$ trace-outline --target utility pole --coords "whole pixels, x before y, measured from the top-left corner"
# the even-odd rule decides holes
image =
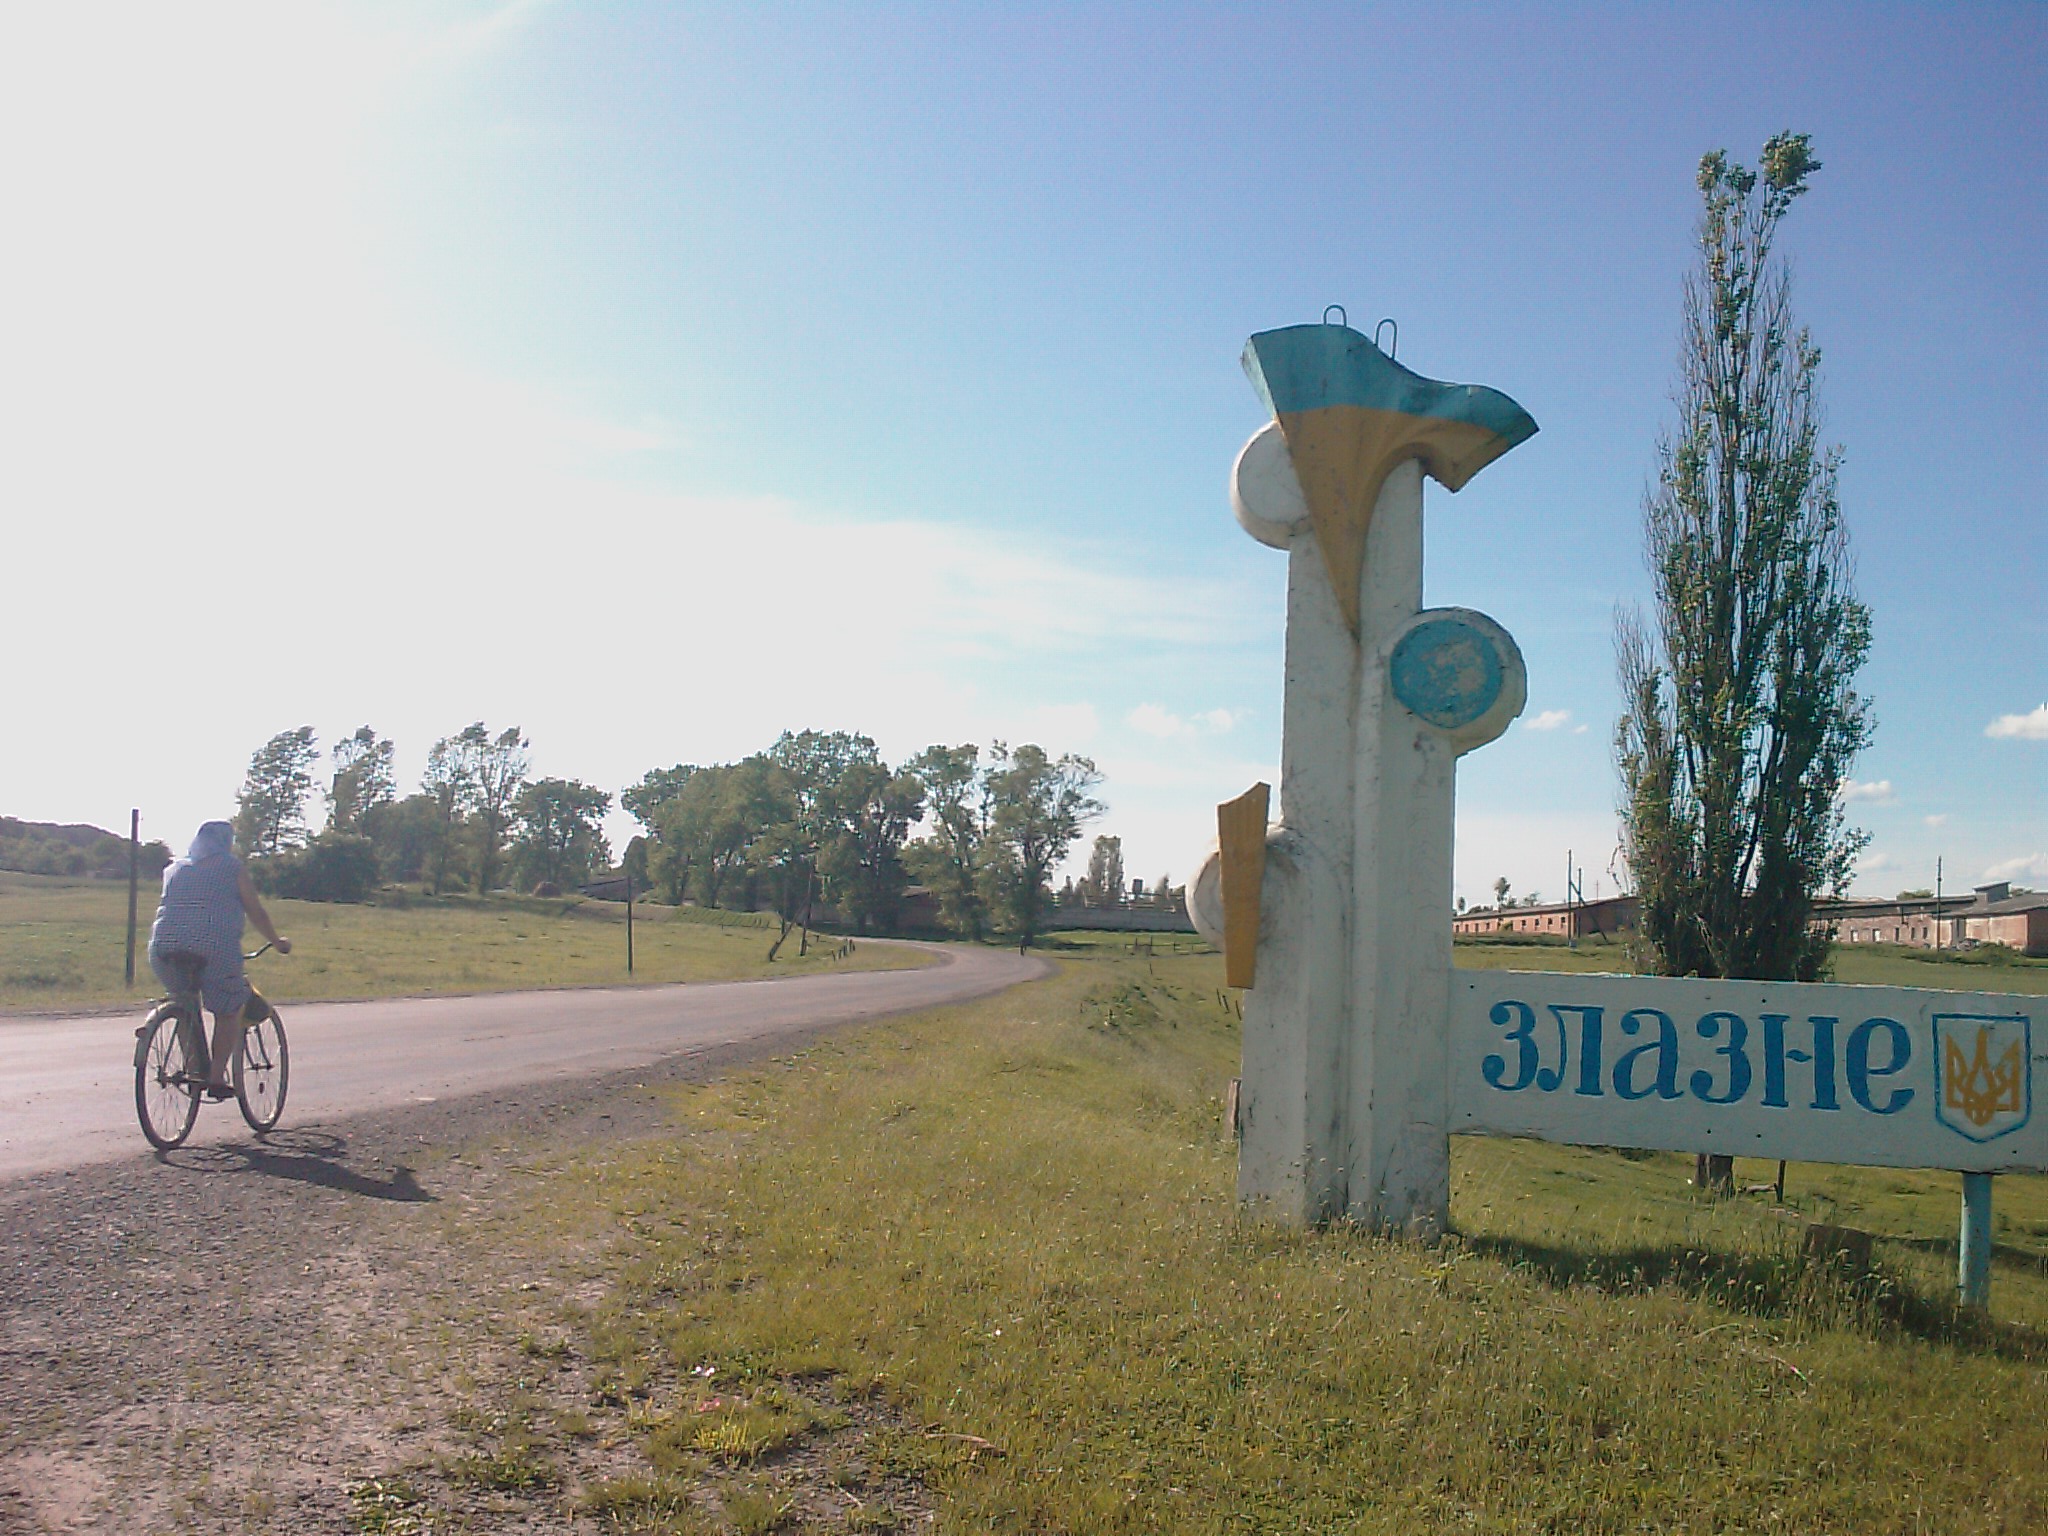
[[[132,987],[135,979],[135,957],[137,930],[139,873],[139,808],[131,809],[131,829],[129,853],[129,879],[124,976],[124,984]]]
[[[1945,948],[1941,928],[1942,884],[1943,878],[1943,859],[1938,855],[1937,862],[1937,879],[1934,914],[1934,927],[1935,949]]]

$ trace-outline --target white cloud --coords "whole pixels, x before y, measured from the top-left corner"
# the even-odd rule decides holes
[[[2044,703],[2029,713],[2001,715],[1986,727],[1984,734],[1992,739],[2012,739],[2048,741],[2048,703]]]
[[[1571,720],[1571,711],[1562,709],[1544,711],[1524,721],[1524,728],[1533,731],[1553,731],[1559,729]]]
[[[1856,871],[1859,876],[1895,870],[1902,867],[1900,861],[1890,854],[1872,850],[1865,853],[1857,860]]]
[[[1888,805],[1896,803],[1894,788],[1889,779],[1861,782],[1851,780],[1842,787],[1841,798],[1846,802],[1864,802],[1876,805]]]
[[[1573,728],[1572,734],[1577,735],[1586,734],[1589,730],[1589,726],[1582,724]]]
[[[1242,717],[1241,713],[1218,707],[1183,717],[1158,704],[1147,702],[1137,706],[1126,716],[1126,723],[1142,733],[1162,740],[1185,739],[1207,734],[1219,734],[1233,729]]]
[[[1946,825],[1950,819],[1949,813],[1938,813],[1940,814],[1929,815],[1923,818],[1924,824],[1931,829],[1938,829]]]
[[[1988,881],[2031,880],[2048,881],[2048,854],[2037,852],[2032,854],[2001,861],[1987,867],[1983,873]]]

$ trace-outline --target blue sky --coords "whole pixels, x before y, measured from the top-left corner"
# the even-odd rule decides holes
[[[2039,7],[263,6],[20,8],[0,24],[0,149],[17,237],[0,250],[0,488],[10,556],[0,628],[10,673],[0,811],[115,825],[133,803],[170,839],[227,805],[257,743],[305,720],[328,741],[366,721],[396,738],[410,778],[433,740],[479,717],[529,731],[539,769],[617,788],[656,764],[737,758],[791,726],[866,730],[896,760],[933,741],[1029,740],[1094,756],[1133,874],[1184,876],[1213,832],[1213,804],[1276,772],[1283,562],[1231,522],[1225,477],[1261,410],[1236,361],[1246,335],[1344,307],[1361,330],[1394,316],[1406,365],[1514,395],[1543,430],[1455,496],[1428,490],[1428,599],[1483,608],[1518,636],[1530,668],[1528,716],[1461,768],[1458,889],[1560,892],[1567,849],[1611,890],[1614,605],[1644,597],[1638,505],[1668,405],[1701,152],[1721,145],[1748,162],[1777,129],[1811,132],[1824,167],[1786,228],[1800,311],[1826,354],[1824,396],[1876,650],[1864,675],[1880,728],[1856,772],[1867,891],[2004,876],[2048,885],[2048,539],[2043,532],[2044,13]]]

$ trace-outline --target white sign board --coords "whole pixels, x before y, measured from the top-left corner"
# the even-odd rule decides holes
[[[1449,1128],[1453,1132],[1527,1136],[1552,1141],[1821,1162],[1986,1172],[2048,1168],[2048,1117],[2034,1118],[2037,1089],[2048,1089],[2048,998],[1864,986],[1459,970],[1452,977]]]

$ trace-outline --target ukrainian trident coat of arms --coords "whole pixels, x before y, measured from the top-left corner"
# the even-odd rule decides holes
[[[2030,1019],[2025,1015],[1935,1014],[1932,1020],[1935,1046],[1936,1114],[1942,1125],[1975,1142],[1989,1142],[2026,1124],[2031,1114],[2030,1053]]]

